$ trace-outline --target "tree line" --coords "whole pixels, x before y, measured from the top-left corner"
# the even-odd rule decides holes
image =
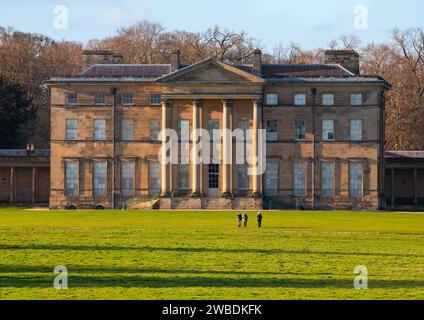
[[[39,147],[48,147],[50,133],[49,92],[44,82],[53,76],[68,76],[77,74],[81,71],[82,49],[108,49],[123,55],[126,63],[146,64],[169,63],[172,49],[180,49],[183,64],[192,64],[212,56],[229,63],[238,64],[250,64],[254,48],[264,49],[260,40],[250,36],[245,31],[238,32],[215,26],[203,32],[190,32],[181,30],[167,31],[161,24],[147,21],[142,21],[134,25],[118,29],[115,35],[102,39],[91,40],[85,43],[66,41],[55,41],[43,35],[20,32],[11,28],[0,27],[0,127],[1,133],[0,148],[20,148],[30,142]],[[411,28],[406,30],[393,29],[390,39],[384,43],[363,43],[355,36],[347,35],[328,41],[326,48],[307,50],[295,43],[286,44],[278,43],[272,51],[263,53],[264,63],[323,63],[325,49],[353,49],[361,54],[361,73],[371,75],[378,75],[386,79],[392,86],[386,97],[386,148],[392,150],[424,150],[424,50],[424,28]]]

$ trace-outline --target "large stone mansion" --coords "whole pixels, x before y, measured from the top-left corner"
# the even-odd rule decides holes
[[[327,209],[376,209],[384,207],[384,93],[388,85],[381,77],[360,75],[358,53],[351,51],[326,51],[326,64],[302,65],[263,64],[260,49],[253,52],[253,65],[231,65],[212,58],[190,65],[181,65],[179,52],[174,50],[170,64],[146,65],[124,65],[122,57],[107,51],[84,51],[84,71],[73,77],[51,79],[48,83],[51,89],[51,176],[50,207],[54,209],[69,208],[144,208],[159,207],[163,209],[252,209],[264,207],[289,207]],[[196,164],[161,164],[158,156],[167,139],[158,140],[159,131],[170,128],[181,132],[182,128],[213,130],[211,129],[266,129],[267,148],[266,171],[263,175],[248,175],[248,164]],[[221,146],[235,150],[234,139],[223,136]],[[179,139],[193,145],[197,142],[192,136],[179,135]],[[254,135],[250,142],[254,150],[258,150],[258,136]]]

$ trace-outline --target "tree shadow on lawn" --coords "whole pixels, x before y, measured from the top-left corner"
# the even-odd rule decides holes
[[[108,287],[133,288],[191,288],[195,287],[214,288],[317,288],[330,288],[353,289],[353,279],[311,279],[299,278],[295,279],[289,278],[282,279],[272,278],[236,278],[188,277],[179,277],[176,275],[172,277],[146,276],[138,276],[118,275],[111,276],[83,276],[81,275],[69,276],[69,288],[104,288]],[[43,275],[41,276],[0,276],[0,288],[53,288],[53,283],[54,275],[48,276]],[[424,280],[373,280],[369,282],[370,288],[378,289],[424,288]]]
[[[343,252],[321,251],[299,250],[273,249],[236,248],[213,248],[171,247],[134,247],[112,246],[72,245],[48,244],[41,245],[37,244],[31,245],[0,245],[0,250],[47,250],[70,251],[133,251],[156,252],[165,251],[165,252],[188,253],[236,253],[259,254],[292,254],[315,255],[327,255],[350,256],[371,256],[394,257],[424,257],[424,254],[392,253],[383,253],[379,252],[375,253],[371,252]]]

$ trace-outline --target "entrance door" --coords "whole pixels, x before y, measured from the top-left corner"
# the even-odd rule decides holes
[[[218,197],[219,195],[219,165],[215,164],[211,164],[210,163],[208,172],[209,176],[209,188],[208,195],[211,197]]]

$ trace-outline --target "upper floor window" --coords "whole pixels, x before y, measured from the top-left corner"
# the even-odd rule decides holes
[[[210,119],[208,122],[208,132],[210,136],[211,142],[215,143],[219,143],[221,140],[221,132],[219,126],[219,120],[214,119]]]
[[[306,138],[306,121],[304,120],[295,120],[295,129],[294,127],[295,135],[295,140],[305,140]]]
[[[279,104],[278,94],[277,93],[267,93],[266,96],[266,105],[274,106]]]
[[[68,105],[76,105],[77,103],[78,98],[77,93],[67,93],[66,96],[66,101]]]
[[[134,95],[131,93],[126,93],[122,95],[122,104],[125,105],[133,105],[134,103]]]
[[[150,120],[149,122],[150,140],[153,141],[159,141],[162,139],[159,135],[161,131],[161,121],[159,120]]]
[[[246,130],[249,130],[250,126],[249,120],[245,119],[242,119],[238,121],[237,129],[241,130],[243,133],[243,139],[246,140],[247,140],[247,135],[248,131]],[[241,140],[241,137],[240,138]]]
[[[334,140],[334,120],[323,120],[322,125],[323,140],[326,141],[330,141]]]
[[[322,163],[321,174],[321,182],[322,196],[326,197],[330,197],[334,196],[334,165],[331,163]]]
[[[125,141],[132,141],[134,137],[133,138],[134,121],[131,119],[123,119],[122,122],[122,140]]]
[[[361,120],[351,120],[350,133],[352,142],[353,141],[362,141],[363,137],[363,121]]]
[[[278,124],[277,120],[267,120],[266,123],[266,129],[267,137],[267,141],[277,141],[278,139]]]
[[[161,105],[161,95],[159,94],[150,94],[150,105]]]
[[[299,106],[305,106],[306,104],[306,94],[295,94],[294,97],[294,105]]]
[[[94,140],[105,140],[106,126],[106,120],[102,119],[97,119],[95,120],[94,121]]]
[[[333,106],[334,104],[334,94],[323,94],[322,97],[322,105],[325,106]]]
[[[98,92],[99,93],[95,93],[95,104],[98,105],[105,105],[106,103],[106,93]]]
[[[363,105],[363,95],[360,93],[350,94],[350,102],[352,106],[359,106]]]
[[[77,140],[78,138],[78,120],[71,119],[67,119],[66,122],[66,140]]]

